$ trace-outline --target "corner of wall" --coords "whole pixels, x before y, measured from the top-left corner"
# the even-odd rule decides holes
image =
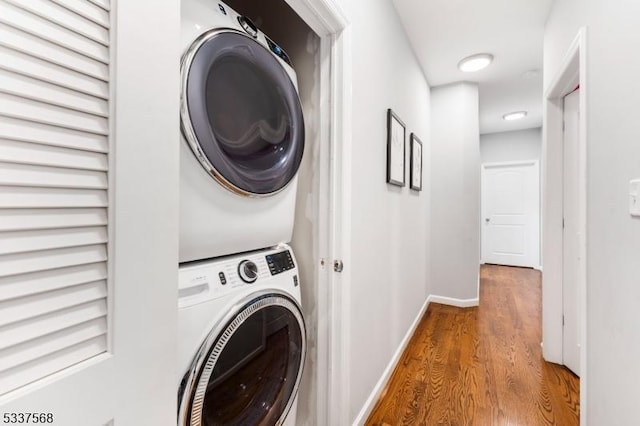
[[[432,131],[431,136],[432,163],[431,174],[431,236],[430,249],[432,266],[430,275],[431,292],[445,298],[464,300],[471,300],[477,297],[477,283],[480,260],[480,164],[478,90],[477,84],[463,82],[439,87],[433,91],[431,110]],[[451,196],[451,194],[464,194],[464,196]]]

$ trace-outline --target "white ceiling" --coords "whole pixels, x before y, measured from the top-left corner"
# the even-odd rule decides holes
[[[490,133],[538,127],[542,125],[542,62],[544,24],[553,0],[393,0],[412,45],[429,83],[432,87],[460,81],[470,81],[479,83],[480,107],[480,133]],[[489,67],[476,73],[464,73],[458,70],[457,65],[462,58],[477,53],[490,53],[494,55],[494,61]],[[522,120],[507,122],[502,119],[503,114],[521,110],[528,110],[528,116]],[[522,75],[531,70],[538,70],[537,75]]]

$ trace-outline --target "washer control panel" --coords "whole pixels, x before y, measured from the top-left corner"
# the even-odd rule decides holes
[[[280,252],[267,255],[265,258],[270,271],[271,275],[275,275],[292,269],[296,266],[295,265],[289,250],[287,250]]]
[[[277,247],[234,256],[223,257],[180,265],[179,272],[178,292],[179,296],[178,304],[181,308],[221,297],[250,286],[253,290],[259,287],[280,286],[284,282],[291,284],[292,288],[299,287],[294,255],[289,246],[283,244]],[[287,278],[288,273],[293,278]]]

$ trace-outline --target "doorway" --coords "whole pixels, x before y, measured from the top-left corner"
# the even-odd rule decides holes
[[[482,207],[482,244],[481,263],[487,263],[514,266],[539,268],[540,247],[540,206],[539,165],[537,161],[526,162],[488,163],[482,165],[481,201]]]

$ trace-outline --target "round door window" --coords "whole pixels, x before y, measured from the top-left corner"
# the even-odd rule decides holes
[[[191,386],[183,387],[181,425],[199,426],[236,425],[274,425],[284,420],[295,397],[302,370],[306,347],[304,322],[298,306],[285,296],[271,294],[255,299],[244,307],[211,342],[210,346],[202,348],[199,361],[201,365],[193,369],[193,375],[190,379]]]
[[[195,41],[186,54],[182,65],[183,91],[181,114],[183,134],[200,162],[211,175],[228,189],[240,194],[264,196],[276,193],[284,188],[295,176],[302,160],[304,145],[304,122],[299,98],[295,87],[289,76],[277,58],[265,47],[246,35],[230,30],[212,30]]]

